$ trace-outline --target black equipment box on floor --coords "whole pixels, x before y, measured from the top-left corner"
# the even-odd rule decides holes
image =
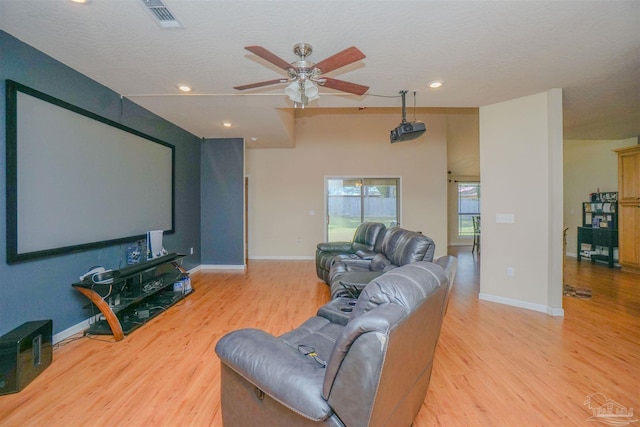
[[[0,337],[0,395],[19,392],[31,382],[51,364],[52,360],[52,320],[44,320],[27,322]]]

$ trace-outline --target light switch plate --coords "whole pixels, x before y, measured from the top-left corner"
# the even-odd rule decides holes
[[[514,219],[514,214],[496,214],[496,223],[507,223],[512,224],[515,222]]]

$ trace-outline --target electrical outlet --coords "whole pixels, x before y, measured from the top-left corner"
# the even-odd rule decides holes
[[[193,255],[194,253],[194,249],[192,246],[190,249],[190,254]]]
[[[302,241],[303,240],[299,237],[298,236],[296,243],[298,244],[296,245],[301,245]]]
[[[510,277],[514,277],[515,275],[515,269],[512,267],[507,267],[506,272],[507,276]]]

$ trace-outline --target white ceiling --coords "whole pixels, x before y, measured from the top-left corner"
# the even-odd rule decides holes
[[[322,88],[320,99],[309,104],[307,108],[397,107],[400,121],[399,90],[409,90],[408,107],[413,107],[412,91],[417,91],[415,102],[418,107],[477,107],[542,92],[552,88],[564,88],[564,131],[566,139],[622,139],[640,135],[640,0],[557,0],[543,1],[415,0],[346,1],[262,0],[162,0],[185,28],[163,30],[139,0],[95,0],[84,6],[65,0],[0,0],[0,28],[157,114],[200,137],[257,137],[250,146],[284,147],[294,144],[294,109],[283,91],[285,84],[239,92],[233,86],[285,77],[286,73],[243,49],[246,45],[260,45],[289,62],[297,59],[292,51],[294,43],[309,42],[315,50],[309,59],[317,62],[352,45],[366,54],[366,59],[331,72],[328,76],[369,86],[367,95],[357,96]],[[194,89],[191,95],[181,95],[175,85],[188,82]],[[426,83],[437,79],[446,82],[439,90],[427,89]],[[234,123],[230,130],[222,127],[223,120]]]

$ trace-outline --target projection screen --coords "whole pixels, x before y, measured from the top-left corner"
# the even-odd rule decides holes
[[[174,231],[174,146],[15,82],[7,80],[7,262],[12,263],[129,241],[143,237],[148,230],[164,230],[166,234]]]

